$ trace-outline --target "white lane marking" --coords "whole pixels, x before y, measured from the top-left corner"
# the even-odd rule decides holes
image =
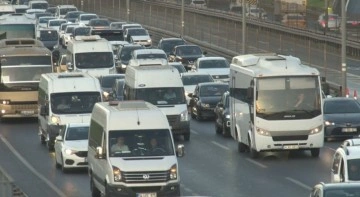
[[[213,144],[223,149],[230,151],[231,150],[227,147],[214,141],[211,141]]]
[[[336,150],[330,147],[326,146],[323,147],[331,150],[335,152]]]
[[[194,134],[198,135],[200,134],[196,131],[192,129],[190,129],[190,132]]]
[[[66,197],[66,194],[65,194],[53,184],[41,174],[34,168],[31,165],[25,158],[21,156],[19,152],[1,135],[0,136],[1,142],[2,140],[10,150],[25,166],[35,175],[42,180],[52,189],[60,196],[62,197]]]
[[[246,158],[246,160],[258,166],[259,167],[263,168],[267,168],[267,166],[256,161],[252,159],[248,158]]]
[[[288,177],[284,178],[291,182],[307,190],[311,191],[312,189],[313,188],[301,182],[290,177]]]

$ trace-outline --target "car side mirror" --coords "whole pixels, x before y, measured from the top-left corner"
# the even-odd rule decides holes
[[[104,155],[103,148],[99,146],[100,147],[96,147],[96,151],[95,158],[100,159],[104,159]]]
[[[183,144],[178,144],[180,145],[177,145],[176,153],[177,157],[183,157],[185,155],[184,146]]]
[[[58,135],[60,136],[56,136],[56,139],[55,137],[56,141],[63,141],[62,136]]]

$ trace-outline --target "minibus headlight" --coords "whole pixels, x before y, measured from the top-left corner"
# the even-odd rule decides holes
[[[120,169],[114,166],[112,166],[113,170],[114,181],[116,182],[120,182],[122,180],[121,173]]]
[[[60,118],[57,116],[51,116],[51,122],[54,124],[60,124]]]
[[[268,136],[270,136],[270,133],[268,131],[258,127],[257,126],[256,130],[259,135]]]
[[[187,110],[183,111],[180,115],[180,121],[188,121],[189,120],[188,111]]]
[[[311,129],[309,134],[312,135],[312,134],[316,134],[322,131],[323,127],[322,129],[322,125],[321,125],[317,127],[316,127],[312,129]]]
[[[170,180],[176,180],[177,178],[177,165],[175,164],[170,168],[170,172],[169,176]]]

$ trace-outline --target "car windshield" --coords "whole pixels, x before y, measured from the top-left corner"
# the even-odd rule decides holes
[[[220,84],[218,85],[205,85],[201,86],[200,91],[200,96],[202,97],[206,97],[219,96],[223,95],[223,93],[229,90],[229,86],[225,84]]]
[[[142,46],[138,46],[136,47],[123,47],[121,51],[119,56],[122,61],[129,61],[131,58],[131,54],[134,50],[138,49],[142,49],[144,47]]]
[[[135,96],[137,100],[143,100],[159,106],[173,104],[171,105],[178,104],[184,104],[186,100],[185,98],[184,89],[183,87],[161,87],[157,88],[140,88],[136,90],[136,96]],[[168,93],[171,92],[171,94]]]
[[[180,56],[201,56],[202,54],[202,53],[201,49],[197,46],[181,46],[176,49],[176,54]]]
[[[68,12],[73,11],[77,11],[77,8],[73,7],[75,8],[61,8],[60,10],[60,14],[63,15],[64,15]]]
[[[96,15],[81,15],[80,18],[82,20],[90,21],[89,20],[98,18],[98,16]]]
[[[55,21],[51,21],[49,22],[49,26],[59,26],[64,23],[66,23],[66,21],[62,20],[57,20]]]
[[[356,197],[360,196],[360,191],[358,186],[354,186],[354,187],[335,188],[329,188],[324,191],[324,197]]]
[[[101,97],[100,92],[68,92],[64,93],[54,93],[50,95],[51,105],[51,109],[54,114],[78,114],[91,113],[94,106],[96,102],[100,102],[101,101]]]
[[[91,21],[91,25],[94,26],[109,26],[110,24],[111,23],[107,20],[101,20],[95,19],[97,20],[93,19],[95,20]]]
[[[68,127],[66,135],[65,140],[69,141],[80,140],[87,140],[88,138],[89,126],[85,126],[83,127]]]
[[[182,76],[182,80],[184,85],[197,85],[199,83],[208,82],[212,82],[214,81],[212,77],[210,76],[212,75],[186,75],[188,76],[184,75],[186,76]]]
[[[171,131],[166,129],[150,129],[146,130],[115,130],[109,131],[109,157],[136,157],[159,156],[170,156],[174,155],[173,141],[171,137]]]
[[[154,53],[151,53],[147,54],[141,54],[137,55],[136,59],[166,59],[167,61],[167,57],[166,54],[158,54]]]
[[[360,105],[356,100],[348,99],[345,100],[326,100],[324,103],[324,114],[331,114],[348,113],[360,113]]]
[[[126,77],[123,75],[110,75],[108,76],[102,76],[101,79],[101,87],[106,88],[111,88],[113,85],[116,79],[123,79]]]
[[[185,43],[185,41],[181,39],[177,40],[173,40],[163,41],[160,47],[162,49],[167,53],[169,53],[173,50],[175,46],[182,45],[186,44]]]
[[[206,60],[200,61],[199,66],[199,68],[204,69],[221,68],[228,68],[230,67],[227,61],[222,59],[220,60]]]
[[[90,52],[86,53],[76,53],[75,56],[75,63],[76,67],[81,69],[81,68],[85,69],[86,68],[109,68],[114,66],[114,60],[113,53],[111,52]]]
[[[135,36],[148,35],[147,31],[144,29],[138,29],[132,28],[134,29],[128,29],[128,34],[133,35],[131,36]]]

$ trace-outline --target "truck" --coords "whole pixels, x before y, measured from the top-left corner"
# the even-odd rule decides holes
[[[284,15],[287,14],[300,14],[304,16],[305,18],[307,6],[307,0],[274,0],[274,16],[276,21],[281,21]]]
[[[279,151],[310,150],[312,157],[319,157],[320,148],[324,145],[323,101],[320,75],[317,69],[302,64],[299,58],[275,54],[248,54],[233,57],[230,67],[230,95],[229,99],[230,113],[230,131],[232,138],[238,142],[238,151],[241,152],[249,151],[252,158],[256,158],[260,152],[271,151]]]

